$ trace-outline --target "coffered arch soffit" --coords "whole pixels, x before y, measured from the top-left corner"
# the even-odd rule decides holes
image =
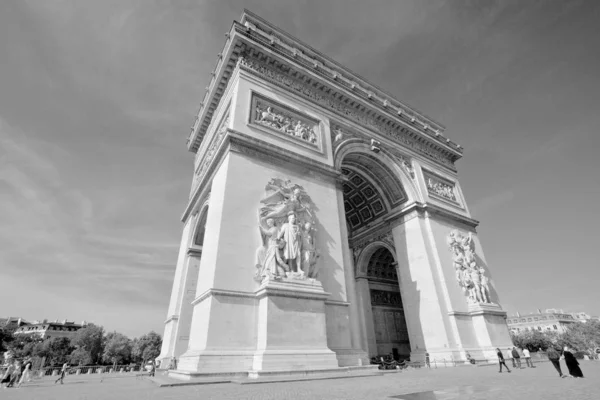
[[[423,202],[422,197],[415,182],[399,164],[400,160],[396,160],[393,156],[383,149],[379,153],[375,153],[371,150],[369,145],[358,139],[350,139],[339,147],[335,155],[334,165],[337,170],[341,170],[342,166],[348,166],[354,169],[358,169],[374,181],[381,189],[391,208],[395,207],[401,204],[417,202]]]

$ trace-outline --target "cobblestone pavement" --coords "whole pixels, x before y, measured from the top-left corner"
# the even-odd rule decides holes
[[[539,363],[535,369],[525,369],[499,374],[496,367],[463,367],[427,370],[412,370],[380,376],[342,379],[242,385],[232,383],[168,388],[160,388],[145,378],[125,377],[99,380],[82,377],[70,376],[63,385],[55,385],[50,381],[38,381],[18,389],[1,389],[0,398],[5,399],[49,400],[53,399],[68,400],[93,400],[98,399],[121,400],[149,400],[170,399],[174,400],[245,399],[399,399],[415,400],[490,399],[520,398],[529,400],[540,399],[547,400],[568,398],[582,400],[600,399],[600,361],[582,361],[581,366],[586,379],[560,379],[550,363]],[[435,390],[440,391],[437,397],[430,393],[421,397],[409,396],[408,394]],[[567,370],[563,363],[563,371]]]

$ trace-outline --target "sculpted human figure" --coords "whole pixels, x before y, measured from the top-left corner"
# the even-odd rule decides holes
[[[302,250],[303,254],[302,261],[302,267],[307,277],[317,278],[318,272],[317,260],[319,256],[318,252],[316,251],[316,247],[314,239],[314,230],[311,222],[306,222],[302,234]]]
[[[263,237],[263,244],[257,251],[257,257],[256,266],[258,270],[256,276],[259,278],[266,276],[267,272],[273,270],[277,271],[275,266],[269,264],[276,261],[275,256],[278,246],[278,241],[277,237],[278,233],[278,228],[276,227],[272,218],[267,218],[265,222],[267,226],[266,228],[261,224],[258,225],[261,232],[261,236]]]
[[[485,270],[481,267],[479,270],[481,277],[482,293],[484,294],[485,302],[491,302],[490,297],[490,293],[489,280],[485,274]]]
[[[288,265],[290,272],[302,272],[301,250],[302,240],[302,233],[300,227],[296,222],[296,217],[295,213],[291,212],[288,215],[288,223],[283,224],[277,238],[285,240],[284,257]]]

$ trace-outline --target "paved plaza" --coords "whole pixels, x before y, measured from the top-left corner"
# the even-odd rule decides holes
[[[535,369],[525,369],[499,374],[495,366],[481,367],[463,367],[427,370],[413,370],[370,377],[243,385],[233,383],[172,387],[160,387],[146,378],[127,377],[109,378],[69,376],[64,385],[55,385],[49,380],[32,383],[19,389],[1,390],[2,399],[86,400],[103,399],[117,400],[200,399],[204,400],[213,399],[225,400],[230,399],[402,399],[410,400],[495,399],[520,398],[531,400],[568,398],[581,400],[600,398],[600,386],[597,381],[600,370],[600,362],[584,361],[581,365],[586,379],[560,379],[550,363],[539,363]],[[420,391],[420,396],[413,395]]]

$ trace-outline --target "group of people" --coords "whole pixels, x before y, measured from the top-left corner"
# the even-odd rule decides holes
[[[560,364],[561,355],[554,347],[549,347],[547,351],[547,357],[559,374],[560,378],[570,376],[576,378],[584,378],[583,374],[579,366],[579,363],[569,348],[566,345],[562,351],[562,356],[565,362],[569,372],[569,375],[563,374]],[[521,355],[515,346],[511,349],[509,348],[507,353],[512,361],[513,368],[521,369]],[[499,373],[502,373],[503,366],[510,373],[511,371],[506,364],[504,356],[501,350],[497,347],[497,355],[499,362]],[[534,368],[533,361],[529,350],[526,348],[521,351],[528,367]]]
[[[22,362],[18,360],[15,360],[9,363],[6,370],[2,376],[0,383],[0,387],[4,388],[19,387],[25,382],[31,381],[31,371],[32,363],[30,359],[27,359]]]

